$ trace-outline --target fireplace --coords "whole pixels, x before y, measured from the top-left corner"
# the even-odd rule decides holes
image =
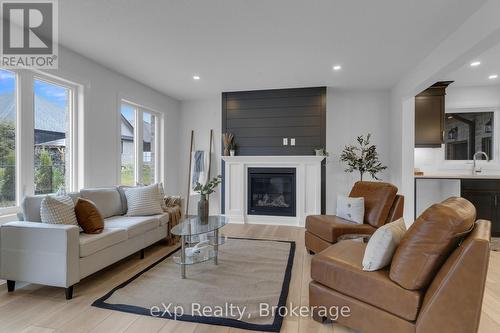
[[[248,215],[296,216],[296,168],[254,168],[248,168],[248,195],[247,193],[248,203]]]

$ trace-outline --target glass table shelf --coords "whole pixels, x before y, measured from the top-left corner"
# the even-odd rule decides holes
[[[219,229],[228,223],[226,217],[222,215],[209,216],[206,220],[201,219],[197,216],[186,216],[183,221],[171,229],[171,233],[175,235],[181,236],[181,251],[173,256],[173,261],[180,265],[182,279],[186,278],[186,266],[204,262],[213,259],[214,264],[218,266],[218,253],[219,245],[223,245],[226,241],[226,237],[219,234]],[[201,251],[190,256],[187,255],[187,248],[191,247],[204,240],[209,241],[203,246]]]
[[[174,255],[173,259],[176,264],[183,265],[191,265],[208,261],[212,259],[216,256],[216,252],[212,246],[208,246],[210,247],[204,249],[199,253],[189,256],[186,255],[184,262],[183,262],[180,254],[178,255]]]

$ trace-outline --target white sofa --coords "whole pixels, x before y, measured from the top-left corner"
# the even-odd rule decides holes
[[[79,196],[93,201],[103,216],[105,225],[104,231],[99,234],[84,234],[78,226],[49,224],[41,223],[40,206],[44,196],[25,197],[22,204],[23,214],[19,214],[20,221],[6,223],[0,227],[0,279],[6,279],[10,293],[14,290],[16,281],[26,282],[66,288],[66,298],[71,300],[74,285],[84,278],[140,250],[143,259],[145,248],[166,237],[169,226],[168,214],[130,217],[124,215],[127,210],[125,196],[120,188],[85,189],[70,195],[75,202]]]

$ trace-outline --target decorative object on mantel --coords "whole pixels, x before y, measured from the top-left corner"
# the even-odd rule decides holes
[[[315,155],[318,156],[323,156],[328,157],[329,155],[328,150],[327,152],[325,148],[321,148],[319,149],[315,149]]]
[[[231,133],[227,133],[229,132],[223,134],[224,153],[224,156],[230,156],[230,150],[233,143],[234,137],[235,136]]]
[[[345,171],[351,173],[356,170],[360,173],[360,179],[362,182],[364,173],[369,173],[373,179],[380,180],[377,176],[378,173],[388,168],[387,166],[383,166],[379,160],[378,152],[375,145],[370,144],[371,133],[367,133],[366,137],[362,135],[357,137],[357,145],[346,145],[340,156],[340,161],[347,164]]]
[[[230,157],[231,156],[235,156],[236,147],[237,147],[236,143],[233,141],[232,141],[229,146]]]
[[[208,195],[214,192],[216,187],[222,182],[222,176],[218,175],[209,181],[204,185],[197,183],[194,191],[200,194],[200,199],[198,203],[198,215],[202,221],[208,221],[209,211],[209,206]]]

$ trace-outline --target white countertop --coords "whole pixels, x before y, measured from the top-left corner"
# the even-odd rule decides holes
[[[420,176],[415,176],[415,179],[500,179],[500,174],[487,174],[489,173],[481,174],[475,174],[477,175],[469,174],[461,174],[441,173],[425,173],[424,175]]]

